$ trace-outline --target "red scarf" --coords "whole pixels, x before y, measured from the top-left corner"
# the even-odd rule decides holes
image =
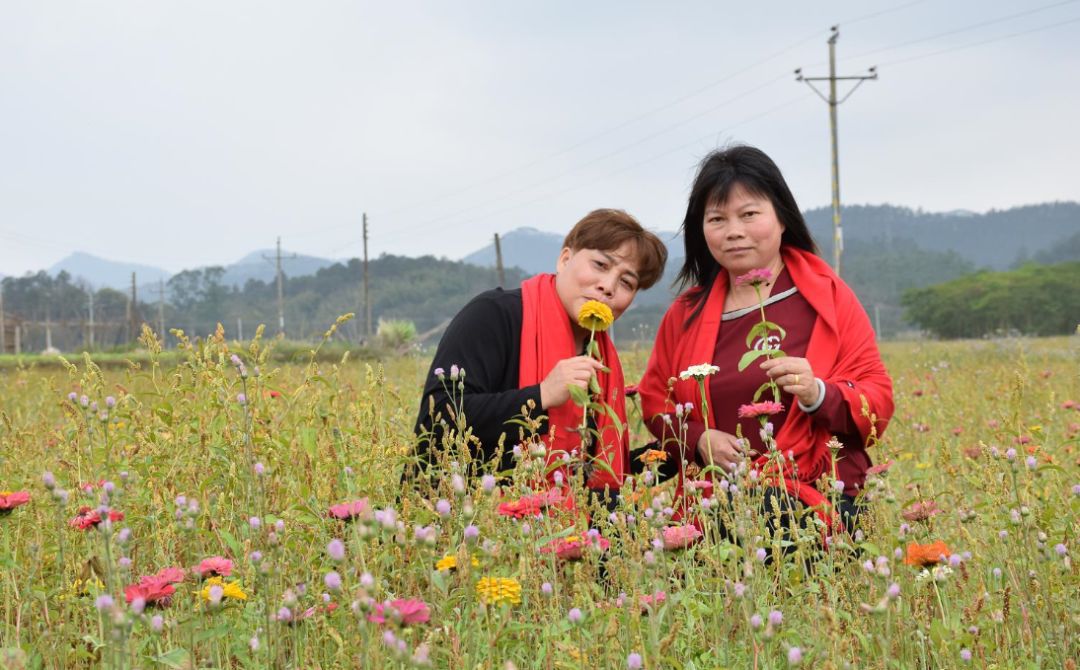
[[[555,287],[555,275],[541,274],[522,282],[523,322],[521,334],[519,384],[522,388],[542,382],[559,361],[576,355],[574,337],[566,311]],[[591,489],[620,489],[629,459],[629,435],[626,418],[623,373],[616,349],[607,332],[599,332],[594,335],[604,363],[611,372],[598,372],[598,381],[602,391],[600,400],[613,409],[618,418],[617,425],[606,412],[596,414],[595,419],[599,439],[593,455],[595,459],[607,464],[614,476],[601,467],[595,467],[587,483]],[[577,428],[582,423],[583,409],[570,400],[562,405],[547,409],[549,432],[548,440],[549,458],[556,458],[581,448],[581,440]],[[558,468],[563,473],[564,483],[569,481],[564,468]]]
[[[782,257],[796,287],[818,315],[812,329],[806,356],[816,375],[840,390],[864,441],[874,429],[879,438],[893,413],[892,383],[881,361],[868,317],[850,288],[816,255],[794,248],[782,247]],[[719,331],[728,285],[728,273],[721,271],[696,319],[686,327],[686,319],[694,307],[694,302],[681,295],[664,316],[645,375],[639,387],[644,415],[648,417],[673,412],[672,402],[693,403],[692,418],[702,422],[700,389],[696,380],[678,381],[679,373],[694,364],[711,363]],[[788,491],[816,510],[826,524],[833,524],[827,500],[812,484],[827,471],[832,461],[826,444],[831,436],[825,428],[813,424],[811,417],[796,406],[790,408],[786,420],[776,436],[776,446],[786,458],[783,472],[764,472],[767,481],[775,485],[778,477]],[[863,401],[876,420],[873,424],[863,412]],[[675,376],[672,398],[668,392],[668,380]],[[730,374],[737,362],[732,361],[730,366],[718,374]],[[754,465],[762,469],[767,459],[764,455]],[[711,406],[709,383],[705,383],[706,397]]]

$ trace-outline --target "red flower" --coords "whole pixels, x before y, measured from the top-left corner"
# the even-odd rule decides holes
[[[784,406],[780,403],[769,401],[763,401],[756,403],[741,405],[738,411],[738,418],[752,418],[761,416],[778,414],[784,410]]]
[[[298,618],[303,619],[308,619],[318,613],[322,613],[328,615],[335,611],[338,607],[337,603],[333,602],[329,602],[324,605],[317,606],[313,606],[304,611]]]
[[[202,578],[214,576],[230,576],[233,566],[232,561],[220,556],[216,556],[202,560],[196,568]]]
[[[170,583],[179,583],[183,581],[185,576],[185,572],[182,568],[176,567],[168,567],[161,570],[152,578],[156,579],[160,579]]]
[[[610,542],[603,537],[587,535],[583,537],[577,536],[570,536],[553,540],[540,549],[541,553],[555,553],[560,560],[578,560],[582,558],[586,548],[592,546],[602,552],[607,550],[610,546]]]
[[[175,587],[167,581],[156,576],[143,576],[138,583],[125,587],[125,601],[130,604],[137,598],[142,598],[147,605],[169,606],[171,599],[175,592]]]
[[[639,385],[635,384],[625,385],[625,396],[628,398],[636,397],[639,392]]]
[[[278,391],[272,390],[268,392],[268,396],[271,398],[280,398],[282,394],[281,393],[280,391]]]
[[[666,550],[681,549],[689,546],[702,537],[702,533],[693,525],[688,524],[686,525],[665,527],[662,532],[664,548]]]
[[[372,518],[373,511],[368,502],[368,498],[363,498],[347,503],[343,503],[331,506],[328,514],[330,518],[348,521],[358,518],[365,520]]]
[[[0,515],[8,514],[16,507],[28,502],[30,498],[29,492],[23,491],[19,491],[15,492],[7,491],[0,491]]]
[[[101,522],[102,518],[98,510],[85,506],[80,508],[76,517],[69,521],[69,525],[74,528],[81,530],[86,530],[93,527],[97,527]],[[108,512],[108,519],[113,522],[116,522],[124,519],[124,513],[110,509]]]
[[[391,601],[376,604],[372,613],[367,616],[369,621],[382,624],[388,621],[396,621],[405,626],[421,623],[427,623],[430,619],[430,609],[423,601],[414,599],[396,599]]]
[[[515,518],[532,517],[539,515],[548,507],[560,503],[562,499],[562,493],[557,489],[551,489],[546,492],[524,496],[518,500],[499,504],[497,508],[498,514]]]

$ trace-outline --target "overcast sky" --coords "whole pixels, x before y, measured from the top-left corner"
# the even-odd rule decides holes
[[[839,110],[842,198],[846,204],[887,203],[933,210],[985,210],[1046,201],[1080,199],[1080,1],[884,0],[737,2],[528,2],[158,1],[68,2],[5,0],[0,6],[0,273],[13,275],[49,266],[75,250],[169,269],[228,263],[281,237],[287,250],[337,258],[361,254],[361,213],[370,215],[370,253],[460,257],[519,225],[562,232],[596,206],[625,208],[654,230],[678,227],[695,164],[711,147],[735,141],[759,145],[781,165],[803,209],[827,205],[830,199],[828,106],[791,74],[800,65],[808,75],[827,75],[827,28],[839,23],[838,74],[860,74],[877,64],[881,79],[863,84]]]

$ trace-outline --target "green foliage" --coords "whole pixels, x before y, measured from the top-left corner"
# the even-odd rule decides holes
[[[1029,265],[1007,272],[981,272],[936,285],[907,291],[903,298],[907,318],[938,337],[949,338],[968,338],[999,334],[1053,335],[1074,332],[1080,317],[1080,295],[1075,288],[1080,285],[1080,261],[1049,266]]]

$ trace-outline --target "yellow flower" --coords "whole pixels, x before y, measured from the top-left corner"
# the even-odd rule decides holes
[[[516,605],[521,603],[521,584],[514,578],[496,578],[486,577],[480,579],[476,585],[476,592],[478,597],[483,604],[492,605],[507,604]]]
[[[611,308],[604,303],[594,300],[589,300],[584,303],[581,308],[578,315],[578,322],[581,327],[592,331],[601,332],[606,330],[614,321],[614,317]]]
[[[222,587],[222,599],[247,600],[248,596],[242,589],[238,581],[226,582],[220,577],[213,577],[205,581],[200,593],[203,601],[210,601],[210,588],[216,585]]]
[[[77,577],[71,585],[71,586],[58,596],[58,600],[62,601],[66,600],[105,592],[106,588],[103,582],[99,579],[95,577],[91,577],[84,580]]]
[[[456,555],[450,554],[437,561],[435,566],[438,571],[446,571],[455,570],[458,566],[458,560]],[[470,560],[472,567],[479,567],[479,560],[475,557],[470,557]]]

